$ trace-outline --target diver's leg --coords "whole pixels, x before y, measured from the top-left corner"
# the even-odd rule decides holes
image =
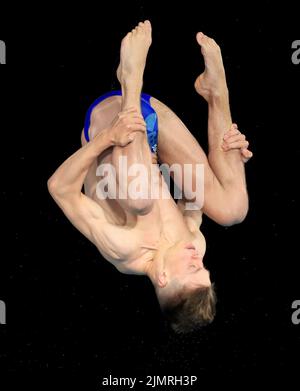
[[[92,141],[98,133],[109,127],[109,126],[118,113],[121,111],[121,98],[118,96],[113,96],[106,99],[93,108],[90,119],[89,138]],[[97,184],[100,178],[96,176],[97,168],[102,162],[102,164],[106,163],[110,164],[112,163],[111,158],[113,148],[111,147],[106,150],[96,159],[89,169],[86,177],[84,183],[84,190],[85,194],[97,202],[96,191]],[[85,135],[83,130],[81,136],[81,145],[84,146],[87,142]]]
[[[205,98],[209,105],[208,135],[209,145],[209,151],[208,158],[197,141],[174,112],[153,97],[151,102],[158,115],[159,130],[158,143],[158,153],[160,161],[169,165],[178,164],[182,167],[186,164],[193,164],[192,185],[187,184],[183,173],[183,186],[189,199],[198,189],[200,180],[196,173],[196,165],[202,164],[204,168],[204,204],[199,205],[207,215],[218,223],[224,225],[230,225],[242,221],[247,214],[248,206],[248,200],[243,159],[251,156],[251,152],[247,150],[248,142],[244,140],[238,142],[240,148],[236,149],[236,143],[228,145],[230,150],[223,149],[223,139],[225,134],[232,126],[227,85],[220,49],[214,41],[200,34],[196,38],[202,46],[202,52],[204,56],[206,68],[204,73],[196,80],[195,85],[197,92]],[[230,131],[239,133],[234,129]],[[241,138],[238,134],[234,137]]]
[[[245,174],[244,163],[239,149],[233,149],[229,150],[223,148],[225,132],[231,128],[232,124],[229,101],[229,94],[227,86],[225,72],[222,59],[221,50],[214,40],[201,33],[197,33],[197,41],[201,48],[205,63],[205,70],[197,79],[195,83],[196,90],[207,101],[209,110],[208,119],[208,133],[209,149],[208,160],[215,174],[218,178],[226,194],[226,198],[230,200],[234,207],[232,211],[237,220],[243,220],[247,213],[248,207],[248,199]],[[244,140],[241,148],[247,151],[248,141]],[[236,128],[236,137],[239,138],[239,132]]]
[[[153,203],[150,196],[150,178],[152,159],[146,133],[137,132],[133,142],[124,147],[114,146],[112,154],[112,160],[117,172],[117,181],[121,192],[126,195],[126,199],[119,198],[119,203],[128,211],[134,214],[147,214],[152,209]],[[140,24],[131,32],[126,35],[121,44],[120,63],[117,73],[121,84],[122,92],[122,111],[131,107],[136,108],[141,115],[141,94],[143,79],[143,75],[148,51],[151,44],[151,23],[147,21]],[[146,196],[142,196],[135,200],[128,191],[131,182],[133,178],[129,176],[127,171],[120,170],[120,158],[126,158],[128,168],[135,164],[142,164],[146,171],[145,183]],[[126,190],[126,184],[123,188],[124,183],[129,184]]]
[[[94,108],[91,117],[91,124],[89,132],[91,139],[102,130],[106,128],[121,111],[133,107],[141,114],[141,92],[143,80],[143,74],[147,55],[151,42],[151,26],[149,21],[140,24],[122,40],[120,58],[120,65],[117,72],[121,84],[122,92],[122,97],[113,97],[107,99]],[[98,163],[107,163],[108,155],[111,163],[114,167],[116,171],[117,189],[117,199],[122,208],[134,214],[146,214],[152,209],[153,202],[148,194],[143,198],[134,199],[128,191],[130,188],[130,184],[134,178],[128,175],[128,170],[134,164],[140,164],[146,169],[146,178],[144,178],[148,185],[148,193],[150,192],[150,176],[152,159],[146,133],[137,132],[133,141],[124,147],[116,146],[105,152],[105,160],[102,155],[98,159]],[[91,194],[95,194],[97,179],[95,176],[95,168],[97,164],[96,162],[85,181],[85,186]],[[122,171],[124,159],[126,159],[127,169]],[[113,99],[112,103],[107,101]]]
[[[186,164],[193,164],[193,177],[191,193],[197,191],[197,185],[196,164],[204,164],[204,199],[203,212],[220,224],[229,225],[243,220],[247,212],[248,204],[244,167],[240,149],[226,151],[222,149],[223,138],[225,133],[232,127],[231,118],[225,74],[219,49],[214,41],[207,40],[206,47],[202,50],[206,61],[206,71],[197,79],[195,86],[197,90],[209,103],[209,120],[208,127],[209,149],[208,159],[197,141],[178,117],[165,105],[153,98],[151,102],[158,115],[159,128],[158,151],[160,161],[170,165],[178,163],[182,167]],[[243,147],[247,149],[246,142]],[[185,188],[189,194],[189,189]]]

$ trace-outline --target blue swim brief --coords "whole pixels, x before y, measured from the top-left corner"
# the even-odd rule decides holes
[[[141,106],[142,114],[146,123],[148,143],[152,152],[156,154],[157,153],[158,135],[158,122],[157,115],[155,111],[150,104],[150,100],[151,96],[143,93],[141,95]],[[114,90],[116,91],[111,91],[101,96],[95,100],[89,108],[86,114],[84,128],[85,139],[89,142],[89,136],[88,132],[90,125],[90,119],[92,111],[96,105],[97,105],[108,97],[117,95],[121,96],[122,92],[119,90]]]

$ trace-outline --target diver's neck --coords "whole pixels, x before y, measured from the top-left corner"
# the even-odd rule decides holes
[[[178,226],[164,230],[162,230],[160,239],[159,244],[156,250],[152,253],[153,255],[152,259],[145,262],[144,267],[144,274],[148,276],[154,285],[154,287],[158,279],[158,275],[162,273],[164,269],[164,257],[167,251],[172,247],[176,245],[180,242],[185,242],[187,243],[193,239],[193,235],[188,229],[185,225],[183,226]]]
[[[178,210],[178,214],[174,215],[169,220],[168,216],[164,215],[161,222],[162,224],[160,235],[159,243],[157,244],[157,248],[153,251],[151,251],[152,257],[143,264],[143,273],[149,277],[153,283],[155,282],[159,273],[161,273],[164,267],[163,265],[163,261],[165,253],[172,247],[176,245],[180,242],[185,242],[187,243],[193,240],[193,235],[187,226],[182,215]]]
[[[180,213],[177,220],[168,221],[164,222],[163,227],[161,234],[161,237],[163,241],[168,244],[169,242],[170,246],[170,247],[174,245],[180,241],[190,241],[192,237],[192,233],[191,232],[188,228],[181,214]]]

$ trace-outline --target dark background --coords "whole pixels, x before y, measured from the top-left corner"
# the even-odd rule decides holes
[[[86,390],[97,390],[102,376],[198,375],[197,390],[204,380],[226,379],[231,382],[241,377],[241,385],[260,376],[266,380],[281,378],[294,380],[299,363],[300,327],[291,323],[292,301],[300,299],[298,234],[299,190],[299,101],[300,67],[291,63],[292,42],[300,38],[296,2],[273,3],[269,1],[217,4],[198,1],[152,3],[147,1],[132,1],[127,3],[95,4],[85,2],[67,9],[48,3],[33,7],[29,5],[1,11],[0,37],[7,45],[7,65],[0,71],[1,119],[1,218],[0,298],[7,304],[7,325],[0,325],[0,376],[10,375],[10,386],[18,379],[31,385],[39,379],[45,385],[50,380],[57,386],[64,376],[70,390],[72,382],[82,380]],[[86,110],[96,97],[111,89],[117,64],[120,40],[125,33],[147,17],[153,24],[153,43],[149,54],[143,90],[166,103],[179,115],[202,145],[206,148],[206,105],[193,90],[194,79],[204,68],[195,37],[196,31],[202,31],[215,38],[222,48],[230,93],[233,119],[248,138],[255,157],[246,165],[251,208],[247,218],[241,225],[225,228],[205,219],[203,229],[208,244],[206,263],[217,286],[218,299],[217,318],[211,326],[187,336],[175,336],[164,324],[150,283],[146,278],[119,274],[111,265],[103,261],[97,251],[66,219],[47,193],[46,182],[57,166],[80,146],[80,134]]]

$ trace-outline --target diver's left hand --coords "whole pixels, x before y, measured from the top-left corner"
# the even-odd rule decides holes
[[[253,153],[248,149],[249,143],[246,139],[245,135],[241,133],[238,129],[238,127],[236,124],[232,124],[231,128],[224,134],[222,149],[227,152],[228,151],[235,149],[239,149],[240,150],[242,159],[245,164],[253,155]]]

